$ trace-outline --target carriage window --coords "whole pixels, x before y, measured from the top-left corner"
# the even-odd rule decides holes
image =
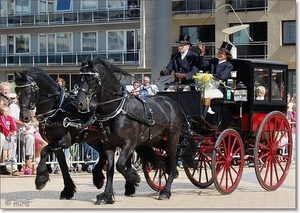
[[[272,99],[280,100],[284,100],[285,99],[284,90],[284,70],[280,69],[272,69]]]
[[[254,90],[255,92],[254,99],[259,100],[265,100],[269,99],[274,100],[283,100],[285,99],[284,94],[284,70],[280,69],[272,69],[270,72],[269,68],[255,68],[254,79],[255,79]]]
[[[269,69],[267,68],[255,68],[254,71],[254,90],[255,92],[254,99],[259,100],[267,100],[268,98],[268,77]]]

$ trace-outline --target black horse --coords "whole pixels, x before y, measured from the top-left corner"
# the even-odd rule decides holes
[[[92,172],[93,176],[93,183],[98,189],[102,188],[105,178],[102,172],[103,167],[106,164],[107,158],[99,132],[101,129],[98,122],[90,122],[90,118],[93,118],[93,112],[83,114],[78,112],[78,110],[74,104],[76,99],[70,93],[66,93],[45,71],[37,67],[33,67],[19,73],[15,72],[15,80],[16,86],[15,91],[19,97],[20,111],[20,119],[24,122],[29,122],[31,118],[31,112],[36,106],[36,117],[39,122],[39,127],[41,135],[49,144],[41,151],[41,159],[37,169],[37,175],[35,180],[36,188],[41,191],[49,180],[49,174],[46,165],[47,158],[51,152],[54,152],[58,160],[59,165],[61,169],[65,186],[60,195],[60,199],[71,199],[76,191],[76,187],[71,179],[63,150],[63,148],[69,148],[71,144],[86,142],[99,153],[99,160]],[[135,186],[130,183],[126,183],[126,189],[125,194],[130,195],[135,193]],[[88,123],[94,123],[93,127]]]
[[[131,75],[119,67],[99,58],[92,60],[87,60],[82,64],[78,83],[77,106],[80,111],[88,113],[92,97],[97,96],[98,105],[97,120],[103,124],[102,137],[106,139],[104,146],[109,159],[112,159],[116,147],[121,147],[122,151],[116,164],[116,168],[125,178],[129,182],[135,184],[140,183],[140,178],[136,171],[131,169],[126,169],[126,163],[134,149],[138,151],[141,158],[145,156],[150,157],[150,152],[145,155],[144,150],[150,151],[154,148],[162,149],[166,151],[168,159],[167,168],[169,176],[167,180],[164,188],[160,191],[159,200],[169,199],[171,195],[171,184],[178,174],[176,167],[178,156],[180,156],[185,164],[194,167],[194,163],[193,156],[196,150],[195,144],[189,126],[188,122],[183,111],[179,105],[170,98],[162,96],[157,96],[150,98],[145,101],[129,95],[125,86],[120,83],[120,78],[129,76]],[[109,203],[110,198],[113,194],[112,180],[114,171],[114,162],[108,159],[107,171],[108,169],[105,191],[101,194],[97,196],[97,204],[103,204]],[[151,151],[152,157],[151,159],[155,158],[155,153]]]

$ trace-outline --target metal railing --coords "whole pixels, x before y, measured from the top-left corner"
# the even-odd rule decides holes
[[[88,57],[92,59],[96,57],[106,58],[115,64],[125,65],[140,65],[141,61],[140,55],[140,49],[135,51],[131,51],[123,52],[118,51],[110,52],[82,52],[60,53],[53,53],[43,54],[35,52],[33,53],[11,54],[3,54],[3,56],[0,56],[0,62],[1,66],[33,66],[38,65],[47,66],[60,65],[58,66],[69,65],[80,65],[82,61]]]
[[[38,26],[55,25],[76,24],[103,23],[112,22],[133,21],[131,20],[140,21],[140,15],[131,16],[130,9],[113,9],[107,8],[109,9],[93,10],[80,10],[69,12],[60,12],[38,13],[12,14],[6,16],[0,17],[0,27],[4,28],[6,27]]]
[[[234,43],[237,49],[237,57],[239,58],[252,59],[262,59],[266,60],[268,56],[267,47],[268,49],[268,42],[266,41],[263,41],[259,42],[251,42],[246,44],[242,43]],[[206,52],[205,57],[210,58],[215,57],[216,55],[217,47],[215,46],[215,42],[205,42]],[[198,53],[199,51],[196,43],[193,43],[191,49],[192,52]],[[172,53],[174,53],[178,52],[177,43],[173,43],[172,46]]]

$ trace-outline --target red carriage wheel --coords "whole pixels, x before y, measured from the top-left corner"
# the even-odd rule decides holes
[[[160,190],[164,189],[165,186],[169,176],[166,171],[166,164],[165,166],[166,161],[162,160],[161,160],[157,166],[155,168],[151,162],[143,162],[143,171],[146,181],[151,188],[156,191],[160,191]],[[165,155],[165,151],[163,150],[156,149],[156,153],[158,156],[158,158],[160,158],[164,159],[166,154]]]
[[[198,145],[196,153],[194,157],[194,161],[196,165],[196,168],[191,168],[183,164],[184,168],[184,170],[188,178],[191,182],[193,184],[197,187],[202,188],[206,188],[213,184],[212,173],[211,168],[211,160],[213,147],[210,141],[203,138],[202,142],[195,141],[199,144]],[[199,137],[195,139],[199,140]]]
[[[214,181],[215,186],[221,194],[230,194],[235,190],[239,183],[241,179],[243,171],[244,163],[244,148],[241,137],[237,131],[233,129],[227,129],[222,131],[217,140],[215,146],[212,157],[212,174]]]
[[[255,144],[254,161],[255,172],[258,180],[261,186],[267,191],[276,190],[284,181],[288,172],[290,166],[292,153],[292,139],[290,126],[284,114],[278,111],[273,111],[268,114],[261,123],[257,133]]]

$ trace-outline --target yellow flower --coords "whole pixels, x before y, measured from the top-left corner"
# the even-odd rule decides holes
[[[208,73],[208,72],[206,73],[195,73],[197,74],[193,76],[193,79],[195,79],[197,86],[198,90],[204,90],[208,88],[209,87],[209,83],[212,81],[213,77],[213,75]]]

